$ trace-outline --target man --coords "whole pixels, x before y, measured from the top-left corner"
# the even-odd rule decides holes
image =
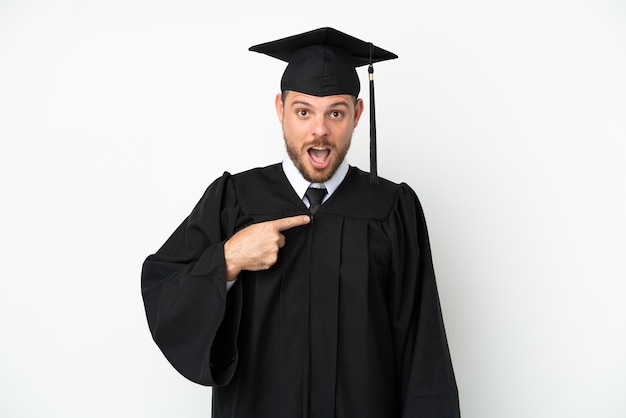
[[[250,48],[288,62],[274,106],[282,126],[288,158],[278,164],[233,175],[226,173],[210,185],[196,207],[160,249],[143,263],[142,289],[148,322],[154,339],[170,363],[189,380],[213,387],[213,417],[335,417],[340,418],[459,417],[458,396],[440,309],[426,226],[418,199],[410,186],[376,178],[374,166],[371,175],[348,165],[345,157],[364,108],[355,66],[396,58],[394,54],[330,28],[323,28]]]

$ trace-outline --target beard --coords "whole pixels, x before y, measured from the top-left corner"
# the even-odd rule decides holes
[[[351,142],[351,138],[342,147],[338,147],[330,143],[324,139],[310,142],[301,146],[299,149],[288,141],[286,137],[284,137],[287,152],[290,158],[303,177],[308,181],[314,183],[323,183],[327,181],[332,177],[347,155]],[[322,146],[328,148],[335,157],[329,166],[320,170],[306,165],[304,160],[308,157],[308,150],[314,146]]]

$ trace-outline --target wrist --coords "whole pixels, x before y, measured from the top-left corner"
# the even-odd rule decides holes
[[[231,282],[235,280],[241,271],[241,268],[237,267],[236,263],[233,260],[232,251],[230,250],[229,241],[224,242],[224,258],[225,262],[226,278],[227,282]]]

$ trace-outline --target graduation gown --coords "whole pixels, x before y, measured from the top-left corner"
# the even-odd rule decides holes
[[[380,184],[372,187],[368,174],[352,166],[343,182],[317,212],[311,223],[284,231],[286,242],[275,265],[267,270],[256,272],[244,271],[227,293],[223,243],[240,229],[251,224],[310,212],[284,176],[280,163],[233,175],[226,173],[210,185],[196,207],[159,250],[145,260],[142,270],[142,291],[150,332],[167,359],[183,376],[199,384],[213,386],[213,417],[330,418],[459,417],[458,395],[441,314],[425,221],[417,196],[409,186],[380,179]]]

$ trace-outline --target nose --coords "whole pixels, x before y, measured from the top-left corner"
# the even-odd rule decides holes
[[[313,124],[312,128],[313,130],[313,134],[318,137],[324,137],[329,135],[329,130],[326,118],[324,116],[320,115],[321,116],[317,117],[313,120]]]

